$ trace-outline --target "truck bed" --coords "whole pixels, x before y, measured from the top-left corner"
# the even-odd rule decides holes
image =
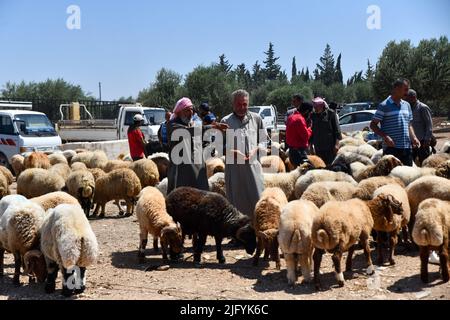
[[[65,120],[57,122],[57,129],[60,136],[63,141],[72,142],[99,141],[106,141],[113,140],[117,139],[117,129],[116,120],[81,120],[77,121],[73,120]]]

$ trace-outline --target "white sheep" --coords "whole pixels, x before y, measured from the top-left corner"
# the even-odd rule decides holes
[[[21,198],[9,198],[0,206],[4,207],[7,203],[8,205],[0,219],[0,274],[3,274],[3,260],[5,250],[14,254],[15,268],[13,283],[19,286],[20,282],[20,269],[23,263],[25,265],[24,271],[30,276],[30,283],[35,275],[40,283],[44,281],[46,275],[45,269],[36,267],[30,270],[28,260],[26,254],[31,251],[39,248],[39,232],[46,212],[38,205],[28,200],[24,200]],[[34,257],[43,262],[43,255]]]
[[[58,164],[68,164],[67,158],[65,157],[63,153],[54,153],[50,155],[49,154],[48,158],[52,166]]]
[[[86,280],[85,274],[86,268],[95,263],[97,259],[99,252],[97,240],[83,211],[79,205],[62,204],[53,209],[49,210],[42,224],[41,231],[40,248],[45,257],[47,266],[48,276],[46,281],[45,290],[48,294],[55,291],[55,282],[58,272],[60,268],[63,276],[63,286],[62,295],[69,296],[75,293],[81,293],[85,290]],[[75,276],[75,287],[71,281]]]
[[[449,279],[449,268],[448,259],[449,243],[450,221],[450,202],[437,199],[428,199],[420,203],[416,217],[412,235],[414,241],[420,248],[421,270],[421,279],[424,283],[428,283],[428,263],[429,251],[434,249],[438,251],[440,258],[440,265],[443,281],[448,283]]]
[[[317,289],[321,287],[319,276],[322,257],[325,251],[333,253],[333,260],[335,268],[335,273],[339,286],[344,286],[344,276],[341,267],[342,254],[347,251],[346,271],[350,272],[352,268],[352,259],[356,244],[359,242],[364,250],[367,266],[367,273],[372,274],[374,269],[370,255],[369,239],[374,223],[370,210],[364,201],[357,199],[352,199],[347,201],[330,201],[320,208],[319,216],[314,220],[312,230],[312,237],[315,250],[313,257],[314,261],[314,278]]]
[[[77,199],[69,194],[65,192],[57,191],[59,192],[54,192],[30,199],[33,202],[38,204],[39,205],[46,211],[57,206],[61,204],[66,204],[79,205],[79,203]]]
[[[50,192],[61,191],[65,185],[64,179],[59,175],[53,172],[44,169],[36,168],[28,169],[22,172],[17,180],[17,194],[20,194],[28,198],[31,198],[43,195]]]
[[[424,176],[430,176],[435,175],[436,171],[436,169],[432,168],[424,168],[405,166],[397,166],[390,172],[389,176],[398,178],[404,182],[405,186],[407,186],[416,180]]]
[[[356,186],[357,184],[355,180],[349,175],[345,173],[341,172],[335,172],[327,170],[311,170],[302,176],[298,178],[299,179],[295,182],[294,193],[296,199],[300,199],[303,193],[308,187],[310,185],[315,182],[326,181],[341,181],[348,182]]]
[[[156,185],[156,188],[165,196],[167,196],[168,184],[168,178],[164,178],[163,180]]]
[[[371,158],[371,162],[372,160],[373,164],[377,164],[380,160],[383,157],[384,153],[383,149],[378,150]]]
[[[96,182],[93,175],[90,171],[85,170],[78,170],[72,173],[71,173],[66,182],[67,189],[69,194],[76,198],[77,198],[85,213],[88,218],[89,214],[91,208],[94,195]]]
[[[57,163],[50,168],[49,171],[55,173],[59,175],[65,180],[68,178],[72,171],[70,167],[66,164],[62,163]]]
[[[295,199],[296,194],[295,191],[295,187],[297,179],[307,170],[311,168],[308,163],[304,163],[293,171],[287,173],[269,174],[263,174],[265,188],[270,188],[277,187],[281,189],[285,194],[289,201]],[[312,170],[315,171],[323,171],[321,170]]]
[[[319,208],[323,206],[326,202],[331,201],[341,201],[350,200],[354,195],[357,190],[357,187],[351,183],[343,181],[321,181],[310,184],[302,195],[300,199],[303,200],[308,200],[312,202]]]
[[[368,144],[364,144],[357,147],[357,149],[356,153],[357,153],[370,159],[370,158],[374,157],[373,156],[378,150],[376,149],[372,146]]]
[[[289,286],[295,284],[297,277],[297,266],[300,265],[305,282],[311,281],[311,271],[313,247],[311,230],[314,220],[319,215],[319,210],[312,202],[303,200],[296,200],[287,204],[283,209],[280,218],[280,223],[278,235],[278,240],[280,248],[284,255],[287,266],[287,278]]]

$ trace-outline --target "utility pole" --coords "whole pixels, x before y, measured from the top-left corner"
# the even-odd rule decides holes
[[[99,82],[99,100],[101,101],[102,100],[101,95],[101,82]]]

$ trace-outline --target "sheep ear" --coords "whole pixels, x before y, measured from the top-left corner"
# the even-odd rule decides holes
[[[33,260],[36,258],[41,258],[43,254],[42,253],[41,251],[37,250],[30,250],[25,254],[23,258],[24,260],[24,272],[27,274],[31,274],[29,273],[33,270],[34,262]]]

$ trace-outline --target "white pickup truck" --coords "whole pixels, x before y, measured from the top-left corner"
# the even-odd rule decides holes
[[[249,111],[256,113],[262,118],[263,123],[269,134],[273,131],[285,131],[286,129],[284,122],[278,120],[280,118],[276,107],[272,105],[269,106],[253,106],[249,107]]]
[[[148,141],[158,141],[157,133],[162,122],[165,122],[165,115],[166,111],[162,108],[155,108],[145,107],[138,103],[136,104],[121,104],[117,118],[112,120],[94,119],[84,104],[79,104],[80,110],[76,112],[80,115],[80,111],[83,111],[85,120],[64,120],[64,113],[65,109],[78,108],[77,104],[64,104],[60,106],[61,119],[57,124],[57,129],[61,139],[65,142],[82,142],[105,141],[120,140],[127,139],[127,132],[128,128],[133,122],[133,117],[138,113],[144,115],[144,124],[141,128],[145,136]]]

